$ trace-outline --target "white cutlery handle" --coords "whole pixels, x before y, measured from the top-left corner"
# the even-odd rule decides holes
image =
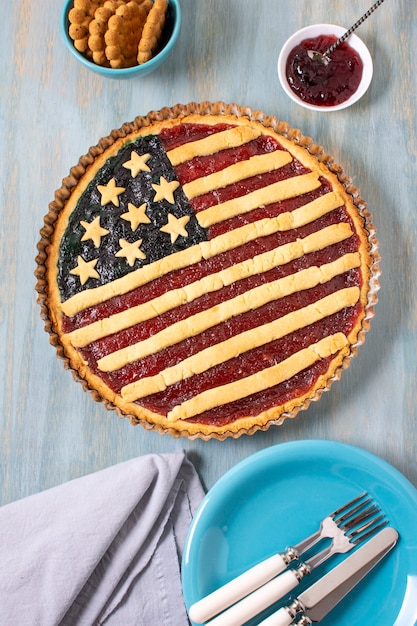
[[[260,622],[258,626],[291,626],[293,623],[293,618],[288,612],[285,607],[283,607],[277,611],[261,622]]]
[[[299,579],[294,571],[290,569],[265,584],[229,608],[209,622],[206,626],[240,626],[253,617],[257,615],[281,598],[298,585]],[[292,623],[290,618],[288,624]]]
[[[286,568],[287,564],[281,554],[276,554],[256,565],[239,576],[200,600],[191,606],[189,610],[189,616],[192,621],[198,624],[202,624],[241,599],[276,576]]]

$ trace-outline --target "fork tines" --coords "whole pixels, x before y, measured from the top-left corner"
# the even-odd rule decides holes
[[[333,515],[334,520],[340,528],[347,532],[345,534],[354,544],[363,541],[386,525],[388,521],[378,505],[376,505],[366,492],[359,496],[353,501],[337,510]]]

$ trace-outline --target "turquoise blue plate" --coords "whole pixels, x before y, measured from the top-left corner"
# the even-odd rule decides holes
[[[417,622],[417,491],[403,475],[383,460],[361,449],[340,443],[324,441],[300,441],[273,446],[251,456],[234,467],[217,482],[202,501],[189,530],[182,563],[183,592],[187,608],[201,598],[263,559],[296,543],[316,530],[322,518],[357,495],[367,491],[385,512],[391,525],[398,530],[401,539],[393,551],[321,622],[322,626],[376,624],[380,626],[415,626]],[[300,591],[337,564],[344,556],[337,555],[303,581]],[[262,614],[262,619],[287,602],[288,597]],[[260,617],[247,622],[251,626],[259,623]]]

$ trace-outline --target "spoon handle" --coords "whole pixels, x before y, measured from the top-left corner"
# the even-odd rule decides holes
[[[325,52],[323,56],[325,57],[333,52],[336,47],[350,36],[369,16],[381,5],[384,0],[377,0],[367,12],[354,24]]]

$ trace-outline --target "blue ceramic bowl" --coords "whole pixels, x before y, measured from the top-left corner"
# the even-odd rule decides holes
[[[74,48],[73,41],[69,35],[69,25],[68,14],[74,3],[74,0],[66,0],[62,12],[60,25],[63,38],[66,45],[69,50],[77,60],[90,70],[104,77],[120,79],[138,76],[144,76],[156,70],[168,57],[171,53],[173,49],[179,34],[181,25],[181,12],[180,5],[178,0],[168,0],[168,12],[162,40],[157,53],[152,59],[143,64],[128,68],[118,69],[103,67],[96,64]]]

